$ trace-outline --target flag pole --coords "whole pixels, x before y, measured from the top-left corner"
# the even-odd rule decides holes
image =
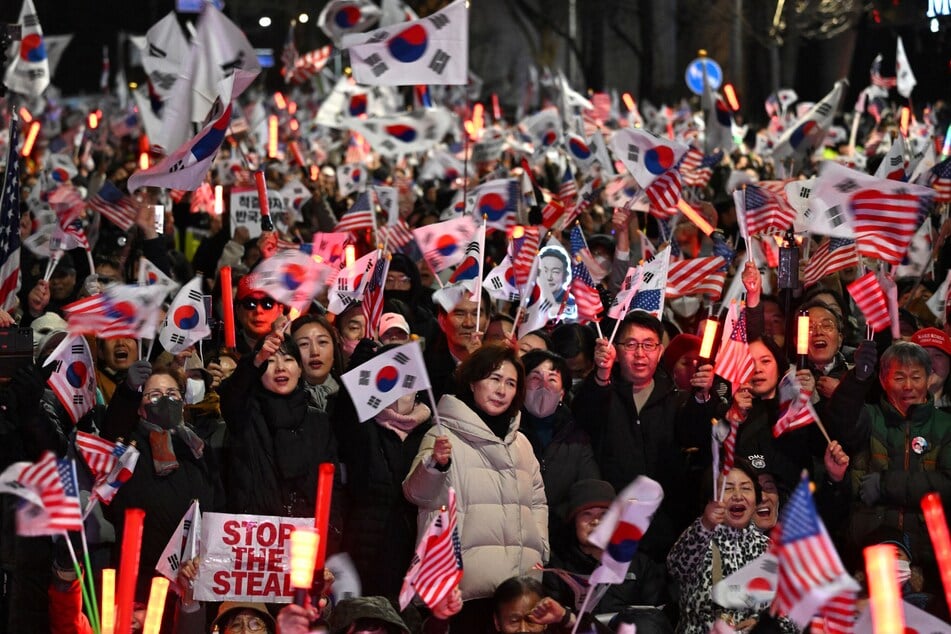
[[[476,331],[480,325],[481,312],[482,286],[484,264],[485,236],[487,221],[487,214],[483,214],[482,230],[480,236],[479,253],[478,268],[479,268],[477,285],[474,291],[477,297]]]
[[[83,578],[84,576],[82,571],[74,548],[69,537],[68,532],[64,531],[60,534],[66,543],[80,587],[82,599],[89,609],[90,625],[96,634],[101,634],[99,630],[92,612],[91,603],[86,584]]]
[[[579,234],[581,238],[584,245],[584,248],[590,252],[590,249],[583,231],[580,227],[580,220],[576,220],[575,224],[579,229]],[[603,339],[603,333],[601,329],[599,321],[594,321],[595,325],[600,339]],[[643,256],[643,249],[641,246],[641,253]]]
[[[441,421],[437,410],[437,406],[436,401],[433,394],[431,386],[427,387],[427,391],[430,401],[432,404],[432,414],[437,432],[437,436],[443,436],[443,431]]]
[[[84,521],[80,522],[80,533],[83,550],[84,562],[87,571],[86,580],[89,586],[90,603],[91,615],[93,616],[94,628],[97,633],[101,631],[100,619],[94,581],[92,572],[93,568],[90,561],[88,544],[85,532]],[[78,487],[78,482],[75,459],[71,459],[71,470],[73,481]]]
[[[588,591],[578,613],[574,626],[572,627],[571,634],[576,634],[582,618],[587,610],[590,599],[594,592],[596,584],[589,586]]]

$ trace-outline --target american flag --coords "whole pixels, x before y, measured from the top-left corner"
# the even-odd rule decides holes
[[[510,248],[516,284],[520,291],[529,283],[533,263],[538,253],[540,238],[538,227],[525,226],[521,236],[517,237],[513,235]]]
[[[876,331],[882,331],[888,329],[891,324],[886,298],[882,288],[874,272],[870,271],[847,286],[847,291],[866,317],[866,322]]]
[[[299,57],[299,55],[294,38],[296,21],[292,20],[290,24],[289,30],[281,56],[282,67],[280,72],[285,79],[286,83],[290,83],[294,67]]]
[[[702,188],[707,186],[712,175],[714,166],[718,165],[722,160],[724,155],[722,151],[717,151],[709,155],[703,155],[698,148],[693,148],[687,153],[695,152],[700,154],[700,160],[693,166],[694,160],[687,161],[685,155],[685,160],[681,163],[680,170],[684,186],[697,187]]]
[[[604,309],[599,292],[597,291],[595,283],[587,267],[583,261],[580,254],[573,256],[571,288],[571,293],[575,299],[579,319],[583,321],[598,321],[598,316]],[[572,252],[574,246],[572,241]],[[574,236],[574,230],[571,235]]]
[[[576,182],[570,166],[566,166],[565,171],[559,189],[558,198],[566,211],[570,212],[576,206],[577,200],[578,190]]]
[[[846,590],[829,600],[812,620],[810,627],[810,634],[852,634],[857,620],[856,608],[857,592],[853,590]]]
[[[391,225],[381,225],[377,229],[380,238],[386,245],[394,250],[399,251],[414,240],[413,235],[409,226],[404,219],[400,218],[397,222]]]
[[[463,561],[457,521],[456,493],[451,486],[448,491],[448,505],[442,508],[433,520],[420,541],[404,580],[400,595],[401,609],[405,609],[416,594],[431,608],[456,587],[463,576]]]
[[[837,238],[831,237],[822,243],[815,251],[806,264],[803,273],[803,284],[808,287],[818,282],[821,278],[846,268],[859,265],[859,255],[854,240],[843,238]]]
[[[373,212],[368,193],[366,192],[361,192],[351,208],[342,216],[334,228],[334,232],[342,232],[366,230],[374,228],[374,219]]]
[[[42,506],[26,503],[17,510],[17,535],[36,536],[58,534],[67,531],[78,531],[82,529],[82,516],[73,461],[57,459],[52,452],[46,451],[37,462],[25,468],[17,479],[20,484],[36,492],[42,501]]]
[[[935,199],[935,203],[947,203],[951,202],[951,157],[932,167],[932,179],[930,185],[936,192]]]
[[[9,138],[9,148],[3,180],[3,188],[0,200],[0,306],[5,310],[11,309],[17,301],[17,293],[20,287],[20,235],[19,231],[20,209],[20,198],[19,159],[17,147],[18,142],[19,118],[14,114],[11,118],[11,128]]]
[[[129,337],[134,338],[153,338],[158,324],[159,310],[163,300],[167,293],[167,288],[157,285],[143,287],[130,285],[115,285],[100,293],[76,301],[64,307],[64,311],[67,315],[68,329],[73,334],[93,334],[101,338]]]
[[[667,298],[702,294],[710,296],[714,300],[720,299],[725,281],[726,273],[726,262],[721,256],[711,256],[670,262],[666,292]]]
[[[134,224],[137,213],[136,201],[130,196],[124,194],[110,181],[105,181],[97,193],[87,200],[88,206],[99,213],[123,231],[127,230]]]
[[[895,88],[897,85],[897,77],[886,77],[881,74],[882,59],[882,55],[878,54],[874,59],[870,68],[870,80],[872,85],[887,89]]]
[[[645,192],[651,203],[649,211],[654,216],[660,218],[668,218],[677,214],[677,204],[681,196],[682,188],[680,173],[676,170],[669,170],[657,178],[646,188]]]
[[[585,240],[583,232],[579,224],[575,224],[570,233],[569,246],[572,259],[580,259],[584,263],[587,270],[595,285],[605,278],[608,272],[601,266],[591,253]],[[646,260],[651,254],[642,254]]]
[[[721,466],[720,473],[724,476],[728,475],[733,468],[735,463],[735,449],[739,423],[739,419],[727,420],[730,426],[728,434],[722,443],[723,458],[720,462]]]
[[[383,298],[386,275],[389,267],[390,258],[385,256],[381,253],[375,264],[373,273],[364,290],[364,299],[362,303],[362,311],[365,318],[368,336],[375,338],[383,310]]]
[[[92,473],[94,481],[98,481],[108,475],[116,465],[117,459],[116,451],[117,443],[112,442],[93,434],[77,431],[75,441],[76,447]]]
[[[855,193],[851,199],[851,206],[854,213],[854,228],[859,254],[876,258],[895,265],[901,264],[909,244],[921,223],[923,210],[927,199],[916,194],[903,191],[897,182],[898,189],[890,190],[864,189]]]
[[[682,173],[687,172],[691,172],[699,168],[702,163],[704,156],[703,151],[695,146],[690,146],[689,148],[682,158],[678,168]]]
[[[755,185],[748,185],[744,190],[744,205],[746,228],[749,236],[761,234],[783,233],[791,226],[796,216],[796,212],[788,204],[784,205],[780,202],[779,197],[771,192]]]
[[[782,512],[780,533],[775,549],[778,560],[777,592],[772,605],[772,614],[784,614],[801,627],[805,627],[821,607],[843,591],[858,587],[848,575],[830,538],[816,511],[807,477],[805,473]]]
[[[542,225],[550,230],[566,212],[566,207],[558,198],[552,197],[541,210],[542,218]]]
[[[326,65],[330,58],[332,53],[332,47],[329,45],[308,52],[300,56],[296,59],[290,72],[285,74],[285,79],[288,83],[299,84],[303,84],[321,72]],[[281,72],[285,73],[287,65]]]
[[[748,344],[745,309],[740,308],[736,303],[731,302],[724,329],[722,341],[715,362],[715,373],[736,387],[746,382],[752,374],[754,367]]]
[[[604,187],[591,181],[587,181],[582,186],[580,193],[580,199],[577,205],[566,214],[561,226],[568,226],[572,223],[592,205],[599,196]]]
[[[794,371],[790,371],[781,378],[778,388],[780,416],[773,427],[773,436],[777,438],[784,433],[808,425],[817,420],[817,415],[811,403],[812,392],[805,392],[796,377]]]

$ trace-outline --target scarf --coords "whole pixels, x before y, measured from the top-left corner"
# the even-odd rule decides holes
[[[178,435],[189,448],[196,459],[200,459],[203,455],[204,443],[195,432],[183,424],[171,429],[165,429],[140,418],[140,425],[148,434],[155,473],[160,476],[166,476],[180,467],[174,451],[172,439],[173,434]]]
[[[402,414],[393,409],[387,408],[381,411],[375,416],[374,420],[379,426],[392,431],[403,441],[416,428],[428,420],[431,415],[431,410],[425,403],[415,403],[411,412],[407,414]]]
[[[322,412],[326,412],[329,398],[337,394],[340,389],[339,383],[330,374],[325,379],[324,383],[316,385],[310,385],[305,382],[305,386],[311,402],[316,408]]]

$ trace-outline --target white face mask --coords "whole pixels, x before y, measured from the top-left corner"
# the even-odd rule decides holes
[[[896,561],[896,574],[899,585],[903,584],[911,578],[911,566],[909,561],[898,559]]]
[[[204,400],[206,391],[206,385],[204,380],[202,379],[187,378],[186,382],[185,401],[188,404],[197,404]]]
[[[611,258],[603,255],[599,255],[594,257],[595,261],[605,270],[609,269],[612,263]]]
[[[524,404],[527,411],[538,418],[544,418],[553,414],[557,408],[561,400],[561,393],[551,390],[546,387],[541,387],[527,390]]]
[[[687,318],[695,314],[701,306],[701,302],[700,298],[691,296],[685,296],[668,300],[671,310],[680,317]]]

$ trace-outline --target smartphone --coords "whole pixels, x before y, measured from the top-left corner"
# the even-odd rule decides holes
[[[33,332],[31,328],[14,327],[0,328],[0,377],[5,378],[12,377],[18,369],[31,365],[33,361]]]

